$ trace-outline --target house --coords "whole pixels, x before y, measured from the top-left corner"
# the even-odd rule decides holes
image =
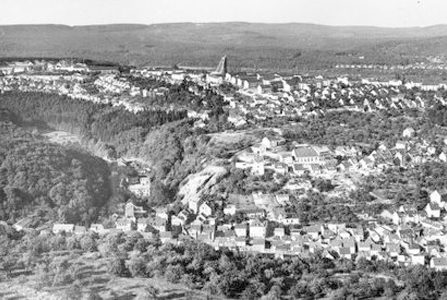
[[[283,238],[285,235],[285,229],[282,227],[276,227],[278,228],[274,228],[274,233],[273,233],[275,237]]]
[[[315,151],[312,147],[306,146],[302,146],[293,150],[292,153],[296,163],[299,164],[307,165],[312,164],[324,164],[324,158],[319,155],[317,151]]]
[[[343,240],[343,247],[351,249],[350,250],[351,254],[357,253],[356,252],[356,243],[354,239],[346,239],[348,240]]]
[[[154,218],[150,220],[150,225],[154,228],[160,232],[162,232],[166,231],[167,223],[168,222],[164,219],[157,217]]]
[[[178,217],[179,216],[171,216],[171,226],[182,226],[186,225],[186,220],[183,219]]]
[[[381,251],[382,253],[382,245],[373,243],[372,245],[371,243],[371,255],[375,255],[377,256]]]
[[[348,239],[352,236],[351,235],[348,231],[344,230],[340,230],[338,233],[339,236],[343,239]]]
[[[401,252],[400,245],[395,243],[387,243],[385,246],[385,248],[388,253],[391,257],[397,257],[400,253]]]
[[[200,205],[199,210],[199,214],[201,214],[207,217],[212,215],[213,211],[211,207],[206,203],[204,203]]]
[[[447,269],[447,257],[443,257],[437,258],[439,257],[432,257],[430,261],[430,267],[435,269],[437,271],[446,271]]]
[[[169,218],[167,211],[165,207],[155,208],[155,213],[156,217],[158,217],[162,219],[168,220],[168,216]]]
[[[321,232],[321,226],[317,225],[310,225],[312,226],[307,226],[303,228],[303,231],[307,233],[313,240],[318,239],[319,236]]]
[[[160,241],[163,243],[173,242],[174,241],[172,232],[170,231],[162,231],[164,232],[160,232],[159,235]]]
[[[147,218],[141,218],[137,220],[137,231],[142,232],[146,232],[148,227],[150,224],[150,220]]]
[[[347,247],[341,247],[338,252],[341,259],[342,258],[349,259],[349,260],[352,259],[352,255],[351,250]]]
[[[447,202],[447,191],[440,191],[434,190],[430,195],[430,202],[435,203],[441,208],[443,208],[446,206]]]
[[[237,237],[246,237],[248,232],[248,227],[246,223],[242,224],[238,224],[234,226],[234,231]]]
[[[53,229],[52,230],[54,234],[63,233],[61,232],[69,233],[73,233],[75,225],[73,224],[59,224],[57,223],[53,225]]]
[[[300,220],[298,216],[295,214],[286,214],[285,217],[281,217],[281,215],[276,221],[285,225],[296,225],[300,224]]]
[[[270,150],[284,143],[286,141],[282,138],[272,137],[264,137],[261,142],[261,144],[266,150]]]
[[[192,218],[193,214],[190,210],[186,209],[181,210],[177,216],[177,217],[182,220],[183,224],[185,224]]]
[[[239,210],[242,211],[240,212],[244,214],[249,218],[253,219],[256,218],[260,218],[265,217],[266,214],[264,209],[258,208],[251,208],[247,209]]]
[[[141,176],[136,183],[128,185],[128,187],[129,191],[139,197],[148,197],[150,196],[150,192],[151,186],[150,178],[145,176]]]
[[[265,166],[264,159],[260,156],[256,156],[253,162],[252,167],[252,174],[256,176],[263,176],[265,172]]]
[[[91,224],[90,229],[90,231],[95,232],[101,235],[102,234],[104,234],[108,232],[108,230],[104,228],[105,227],[101,224]]]
[[[146,212],[143,208],[144,207],[134,205],[132,202],[128,202],[125,206],[125,215],[124,213],[125,218],[131,219],[135,221],[137,217],[139,217],[143,216]]]
[[[131,231],[133,228],[133,224],[134,224],[132,220],[128,218],[121,218],[117,220],[116,219],[115,225],[118,230],[127,231]]]
[[[368,240],[364,242],[358,242],[358,251],[361,252],[368,252],[368,254],[371,250],[372,242],[369,240]]]
[[[247,246],[247,241],[246,237],[242,237],[242,236],[240,237],[236,237],[235,239],[235,243],[237,247],[241,248],[245,248],[246,244]]]
[[[254,222],[250,224],[249,229],[249,234],[251,238],[265,238],[266,234],[266,224],[258,220],[255,220]]]
[[[427,217],[432,218],[440,218],[441,209],[440,208],[438,204],[434,202],[431,202],[426,205],[425,209],[424,209],[427,214]]]
[[[425,256],[423,255],[412,255],[410,256],[411,258],[411,264],[414,265],[425,265]]]
[[[87,232],[87,228],[84,226],[80,226],[76,225],[74,228],[74,231],[73,231],[75,235],[81,235],[86,233]]]
[[[193,213],[197,214],[199,211],[199,207],[202,205],[203,201],[204,200],[199,197],[191,199],[188,202],[188,209],[192,211]]]
[[[225,215],[235,215],[236,213],[236,205],[232,204],[228,204],[224,209],[223,211]]]
[[[293,173],[298,176],[300,176],[304,175],[307,170],[307,168],[305,168],[303,164],[293,164],[292,167]]]
[[[253,239],[251,242],[251,248],[253,251],[264,252],[266,248],[266,240],[261,238],[257,239]]]
[[[415,243],[410,243],[407,248],[407,250],[406,248],[408,254],[411,255],[418,255],[421,251],[421,249],[419,245]]]
[[[198,235],[202,232],[202,226],[200,225],[192,224],[187,230],[189,235],[195,239],[197,239]]]
[[[341,239],[336,238],[332,240],[329,243],[330,248],[331,248],[336,251],[338,251],[342,246],[343,248],[343,243]]]
[[[409,127],[405,129],[404,128],[402,135],[405,138],[410,138],[415,134],[415,130],[413,128]]]

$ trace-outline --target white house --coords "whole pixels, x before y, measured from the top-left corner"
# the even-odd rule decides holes
[[[438,204],[434,202],[431,202],[427,204],[425,208],[425,212],[426,212],[428,217],[431,218],[440,218],[441,209],[440,208]]]
[[[407,128],[403,131],[402,136],[405,138],[410,138],[415,134],[415,130],[413,128],[409,127]]]
[[[207,216],[211,216],[213,212],[211,207],[206,203],[202,203],[204,204],[200,205],[199,210],[199,214],[204,214],[202,215],[209,217]]]
[[[256,221],[251,224],[250,223],[249,232],[251,238],[265,238],[266,234],[266,224],[259,221]]]
[[[435,203],[441,208],[445,208],[445,207],[447,203],[447,193],[444,191],[440,191],[434,190],[430,195],[430,202]]]

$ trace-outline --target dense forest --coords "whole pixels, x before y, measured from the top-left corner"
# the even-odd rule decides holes
[[[140,156],[140,151],[145,154],[144,143],[149,132],[163,124],[186,118],[186,111],[172,111],[158,110],[141,112],[134,114],[122,108],[113,107],[80,100],[70,99],[62,96],[37,93],[8,92],[0,96],[0,108],[5,108],[10,110],[25,122],[36,124],[40,122],[58,130],[63,130],[80,135],[87,140],[99,141],[109,147],[111,156],[120,155]],[[158,144],[166,141],[156,140]],[[174,135],[169,139],[178,139]],[[170,132],[178,129],[171,128]],[[173,145],[173,152],[177,148]],[[157,160],[163,161],[160,156]]]
[[[13,222],[30,215],[36,217],[36,222],[48,220],[89,224],[95,220],[99,212],[110,196],[109,177],[108,165],[100,159],[79,151],[65,149],[59,146],[47,143],[39,136],[35,136],[23,130],[12,123],[1,120],[0,128],[0,219]],[[6,114],[3,110],[2,117],[6,118]]]
[[[97,104],[90,102],[70,99],[62,96],[37,93],[8,92],[0,95],[0,107],[12,111],[18,123],[46,126],[80,135],[86,144],[102,145],[102,149],[107,149],[108,156],[115,157],[137,157],[147,162],[151,167],[154,184],[155,194],[161,191],[167,191],[163,194],[174,195],[179,183],[189,174],[198,168],[207,151],[206,146],[209,139],[193,129],[193,120],[186,118],[186,111],[164,110],[147,111],[134,114],[120,108]],[[219,112],[222,104],[211,94],[208,99],[216,99],[215,114],[210,117],[216,119],[212,126],[219,126],[221,117]],[[155,204],[162,204],[173,200],[160,195],[159,199],[150,199]]]

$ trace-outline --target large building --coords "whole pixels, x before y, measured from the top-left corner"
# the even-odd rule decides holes
[[[325,163],[324,157],[320,156],[317,151],[312,148],[313,147],[306,146],[304,147],[300,147],[293,150],[292,153],[296,163],[305,165],[310,164],[320,164],[320,165]]]
[[[130,191],[134,194],[139,197],[149,197],[150,195],[151,184],[150,179],[149,177],[140,177],[131,182],[132,183],[128,185],[129,192]]]

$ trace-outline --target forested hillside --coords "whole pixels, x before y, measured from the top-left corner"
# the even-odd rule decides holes
[[[364,56],[363,62],[395,64],[405,62],[416,56],[443,55],[447,42],[447,31],[445,26],[436,26],[421,28],[340,27],[309,24],[268,24],[232,22],[234,23],[215,23],[197,24],[191,23],[136,25],[69,26],[55,25],[24,25],[0,27],[0,57],[75,57],[135,65],[172,65],[176,63],[184,65],[204,66],[213,67],[222,55],[230,56],[232,69],[249,68],[259,68],[280,70],[289,69],[313,69],[326,68],[338,63],[354,63],[359,56]]]
[[[71,99],[57,95],[34,93],[8,92],[0,96],[0,108],[5,108],[10,110],[25,122],[42,122],[57,130],[62,130],[81,135],[87,141],[94,141],[103,145],[108,151],[111,156],[124,156],[141,158],[150,164],[153,171],[154,180],[158,181],[163,180],[168,187],[175,190],[181,180],[185,177],[198,165],[199,158],[204,153],[197,148],[205,149],[206,139],[198,137],[192,129],[192,121],[186,118],[186,111],[147,111],[136,114],[131,113],[121,108],[95,104],[90,102]]]
[[[0,219],[14,222],[25,216],[34,215],[40,221],[48,220],[88,224],[95,220],[100,210],[107,201],[110,195],[108,165],[100,159],[78,151],[64,149],[59,146],[46,143],[38,136],[34,136],[8,121],[15,118],[2,111],[0,125]]]

